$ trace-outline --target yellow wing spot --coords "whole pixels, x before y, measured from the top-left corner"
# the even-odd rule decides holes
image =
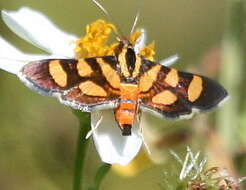
[[[165,79],[165,82],[170,85],[170,86],[175,87],[178,85],[179,80],[178,71],[174,69],[171,69],[167,75]]]
[[[120,53],[118,57],[120,66],[121,68],[122,74],[123,72],[124,77],[130,77],[130,73],[129,73],[125,57],[125,55],[127,51],[126,47],[125,49],[123,49],[121,53]]]
[[[79,87],[83,94],[90,96],[98,96],[103,97],[107,96],[107,92],[100,86],[91,81],[85,81],[87,82],[83,82],[79,84]]]
[[[82,77],[86,77],[90,76],[93,72],[93,71],[89,64],[83,59],[79,59],[77,65],[78,74]]]
[[[138,76],[142,62],[141,61],[141,57],[138,55],[136,55],[136,59],[135,68],[133,74],[132,74],[134,78]]]
[[[152,102],[157,104],[170,105],[174,103],[177,99],[177,96],[170,91],[168,90],[166,90],[156,95],[152,98]]]
[[[49,72],[52,77],[57,84],[62,87],[65,87],[67,84],[67,74],[63,69],[61,65],[59,60],[54,60],[49,63]]]
[[[97,61],[101,68],[104,76],[105,76],[106,79],[113,88],[120,88],[120,78],[116,70],[115,70],[106,62],[101,58],[97,58]]]
[[[157,79],[158,74],[161,68],[161,65],[156,65],[151,68],[151,69],[144,73],[144,74],[140,79],[139,86],[140,92],[145,92],[149,90],[152,86],[153,84]]]
[[[189,85],[188,90],[188,97],[189,101],[193,102],[199,98],[201,94],[203,88],[202,85],[202,78],[198,76],[193,76],[193,78]]]

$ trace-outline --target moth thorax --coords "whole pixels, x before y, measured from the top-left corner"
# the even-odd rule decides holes
[[[125,53],[125,58],[128,69],[128,70],[132,76],[132,74],[135,68],[136,60],[136,56],[135,51],[131,48],[127,48],[126,55]]]
[[[123,75],[125,77],[133,77],[133,74],[135,70],[136,62],[136,54],[134,50],[132,45],[130,44],[123,44],[123,46],[122,48],[120,44],[118,48],[119,48],[118,54],[115,55],[117,56],[121,71],[120,71]]]

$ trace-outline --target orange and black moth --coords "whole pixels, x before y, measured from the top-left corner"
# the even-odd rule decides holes
[[[151,61],[140,55],[135,53],[133,45],[126,39],[120,40],[113,56],[106,56],[81,59],[50,59],[31,62],[23,67],[17,76],[30,88],[42,94],[53,96],[58,98],[60,102],[75,109],[78,109],[85,112],[90,112],[101,109],[114,109],[115,118],[124,136],[131,135],[131,129],[141,111],[146,111],[166,119],[180,119],[190,117],[194,112],[209,111],[219,105],[228,95],[227,91],[219,84],[204,76],[184,72],[180,72],[176,70]]]

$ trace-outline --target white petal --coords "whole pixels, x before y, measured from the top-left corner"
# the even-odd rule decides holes
[[[12,45],[5,40],[0,36],[0,69],[2,69],[8,72],[15,74],[26,64],[31,61],[33,61],[43,59],[51,58],[54,56],[40,55],[24,54],[24,53],[17,49]]]
[[[164,66],[170,66],[176,62],[179,58],[180,57],[176,54],[177,55],[174,55],[160,61],[160,64]]]
[[[17,74],[20,70],[27,62],[14,60],[2,59],[0,57],[0,69],[2,69],[13,74]]]
[[[91,123],[94,127],[98,122],[102,116],[102,120],[97,128],[93,133],[93,137],[95,145],[100,156],[102,161],[110,164],[114,164],[127,165],[136,155],[139,151],[141,147],[142,143],[142,138],[139,133],[139,129],[137,125],[132,128],[132,136],[122,136],[121,131],[118,126],[114,118],[114,114],[112,110],[104,110],[102,111],[96,111],[91,113]]]
[[[144,29],[140,29],[141,33],[142,33],[140,37],[138,39],[134,47],[135,52],[138,54],[143,47],[144,49],[144,47],[146,43],[146,31]]]
[[[11,57],[22,55],[22,53],[12,45],[5,40],[0,36],[0,57],[6,56]]]
[[[29,8],[22,8],[17,11],[2,11],[2,17],[4,21],[12,31],[27,41],[40,48],[52,54],[60,55],[70,57],[74,57],[74,45],[72,42],[78,39],[74,36],[69,34],[62,31],[51,22],[46,16],[39,12],[33,10]]]

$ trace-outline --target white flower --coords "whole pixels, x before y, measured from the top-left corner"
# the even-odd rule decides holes
[[[0,36],[0,68],[16,75],[24,65],[32,61],[50,58],[71,58],[75,57],[74,47],[74,41],[79,39],[74,35],[69,34],[61,30],[50,21],[46,16],[41,13],[28,8],[22,8],[17,11],[2,11],[2,18],[7,26],[16,34],[28,42],[47,52],[47,54],[40,55],[32,54],[25,54],[6,41]],[[111,110],[91,112],[91,124],[92,128],[91,132],[97,149],[102,161],[111,164],[127,165],[136,155],[139,151],[142,145],[142,136],[139,132],[138,122],[132,129],[132,136],[122,136],[120,129],[117,126],[112,109]],[[135,49],[138,52],[145,44],[145,31],[138,40]],[[161,64],[165,65],[169,65],[175,62],[178,58],[177,56],[173,56],[162,61]]]
[[[4,21],[10,29],[23,39],[44,50],[49,54],[45,55],[25,54],[6,41],[0,36],[0,68],[16,75],[23,66],[31,61],[50,58],[70,58],[74,57],[74,46],[70,43],[78,39],[76,36],[63,32],[50,21],[44,15],[29,8],[22,8],[17,11],[2,11],[2,17]],[[126,165],[131,161],[140,150],[142,143],[142,139],[138,132],[138,128],[133,126],[132,135],[127,137],[122,136],[121,132],[114,120],[113,111],[100,111],[96,112],[92,112],[91,119],[92,130],[96,124],[100,125],[92,131],[94,142],[102,161],[111,164],[115,164]],[[102,116],[102,120],[99,124],[98,121]]]
[[[114,119],[113,110],[105,110],[103,111],[92,112],[91,117],[91,122],[92,126],[96,126],[97,122],[99,121],[101,117],[103,118],[99,125],[93,134],[94,142],[99,153],[101,157],[102,161],[109,163],[117,163],[123,165],[127,165],[136,155],[139,151],[142,145],[142,137],[139,130],[139,125],[137,122],[132,128],[132,132],[131,136],[122,136],[120,131],[115,120]]]

